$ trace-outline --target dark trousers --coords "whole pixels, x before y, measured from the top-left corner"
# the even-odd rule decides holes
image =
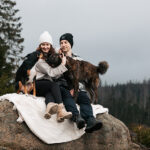
[[[58,103],[62,103],[62,98],[60,88],[58,84],[54,82],[47,80],[36,80],[36,94],[37,96],[41,96],[45,97],[45,101],[46,105],[50,102],[54,102],[60,104]]]
[[[85,91],[81,91],[78,93],[77,104],[81,105],[80,106],[80,112],[81,116],[85,119],[86,123],[88,119],[92,117],[94,117],[93,114],[93,112],[89,97],[88,97],[86,92]],[[66,110],[72,112],[73,116],[73,117],[79,114],[79,112],[76,106],[76,102],[75,101],[71,95],[69,90],[65,89],[64,87],[60,87],[61,91],[62,99],[65,106]]]

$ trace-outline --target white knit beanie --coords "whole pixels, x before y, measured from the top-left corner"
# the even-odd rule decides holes
[[[52,46],[53,44],[52,38],[48,31],[44,31],[40,36],[39,40],[39,44],[46,42],[51,44]]]

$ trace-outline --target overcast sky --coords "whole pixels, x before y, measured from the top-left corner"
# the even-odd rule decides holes
[[[150,0],[16,0],[17,4],[16,8],[17,8],[21,11],[17,14],[23,18],[21,19],[23,30],[22,35],[25,39],[24,44],[24,56],[29,53],[34,51],[38,46],[38,41],[40,34],[47,29],[53,38],[54,46],[58,48],[59,46],[59,37],[64,33],[69,32],[74,35],[74,41],[73,52],[79,55],[84,59],[96,65],[101,61],[104,60],[108,61],[110,67],[107,73],[101,77],[103,83],[106,81],[108,84],[125,83],[130,80],[134,81],[142,81],[150,78]]]

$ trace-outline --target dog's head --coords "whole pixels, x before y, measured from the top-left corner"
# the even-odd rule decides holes
[[[56,53],[55,53],[53,54],[52,54],[48,56],[47,57],[45,61],[52,67],[54,68],[60,65],[62,61],[61,56],[60,58],[60,54]]]

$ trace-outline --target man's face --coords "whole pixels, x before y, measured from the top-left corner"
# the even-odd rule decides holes
[[[66,40],[61,40],[60,43],[60,47],[63,52],[69,52],[71,50],[71,46],[69,42]]]

